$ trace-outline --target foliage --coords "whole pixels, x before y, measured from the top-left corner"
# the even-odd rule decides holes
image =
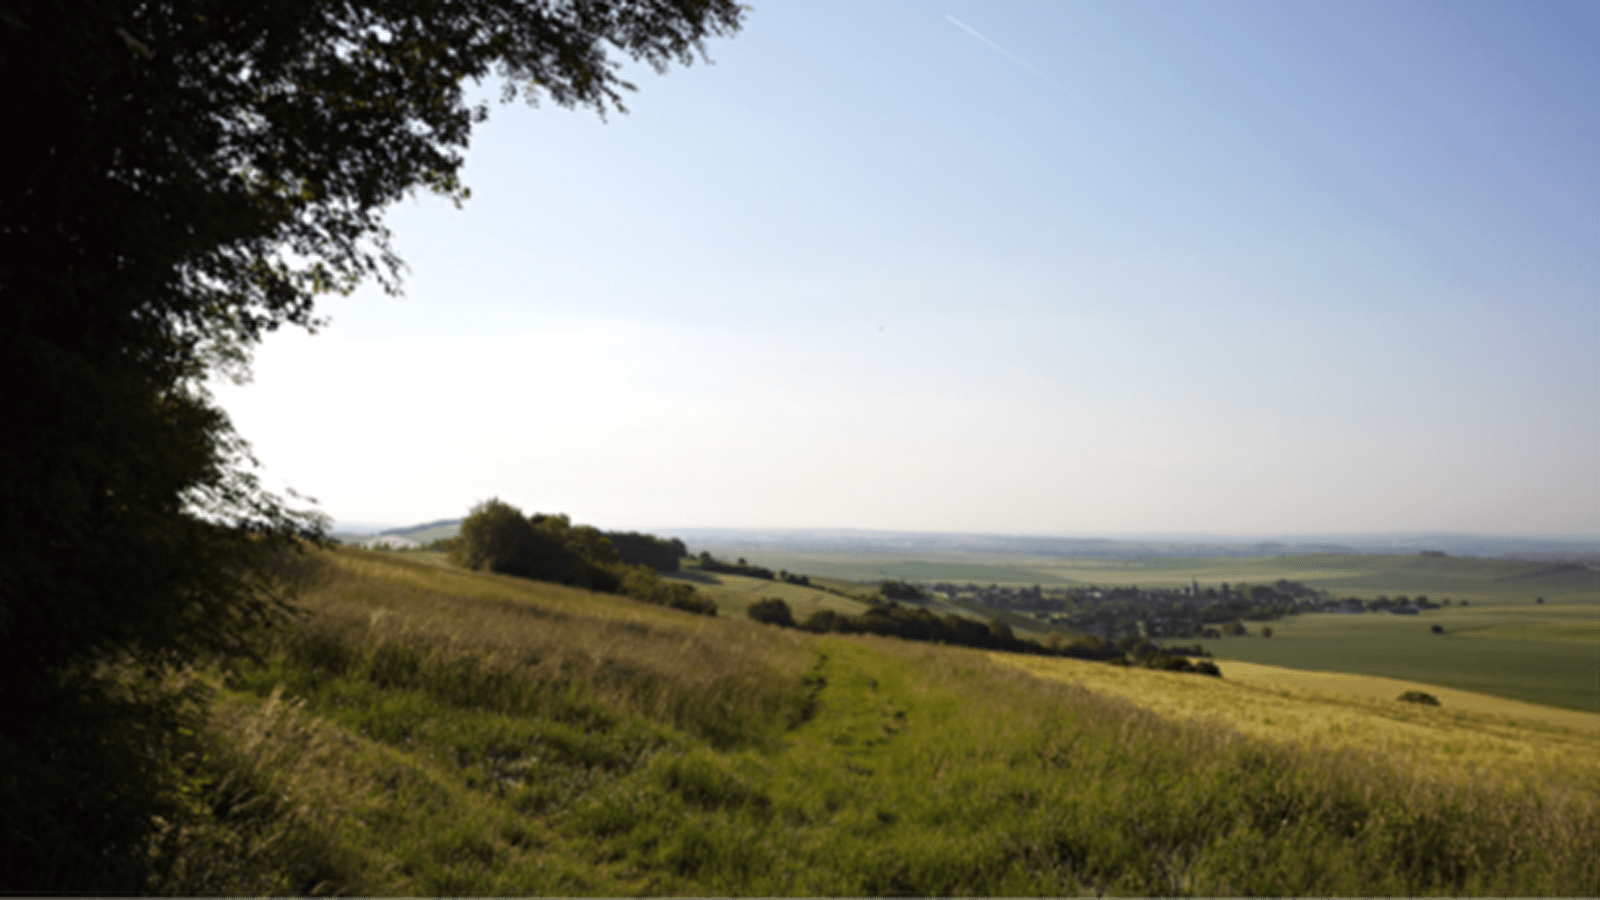
[[[772,570],[758,565],[749,564],[742,558],[732,563],[717,559],[707,551],[703,551],[697,558],[696,566],[704,571],[774,580],[776,576]]]
[[[880,583],[880,592],[885,599],[892,601],[914,601],[923,599],[925,595],[921,589],[914,585],[902,580],[886,580]]]
[[[679,538],[665,539],[652,535],[635,532],[606,532],[605,536],[616,551],[622,562],[632,565],[644,565],[658,572],[675,572],[679,570],[682,558],[688,555],[687,547]]]
[[[651,567],[627,564],[603,533],[590,526],[574,526],[566,515],[535,514],[525,518],[517,508],[495,498],[477,504],[462,522],[457,541],[450,546],[449,557],[457,565],[538,580],[549,581],[601,592],[621,594],[650,603],[707,615],[716,614],[716,603],[697,596],[692,585],[665,581]]]
[[[617,592],[629,597],[649,603],[703,615],[716,616],[718,607],[715,602],[708,598],[700,596],[693,585],[662,579],[655,570],[641,565],[633,566],[619,563],[612,566],[612,571],[619,573],[620,585]]]
[[[1431,706],[1440,706],[1439,700],[1431,694],[1420,691],[1410,690],[1401,694],[1397,699],[1403,702],[1414,703]]]
[[[795,627],[795,622],[791,609],[785,601],[779,598],[766,598],[750,604],[746,611],[747,616],[754,621],[786,627]]]
[[[142,890],[119,862],[135,858],[169,778],[129,774],[168,771],[157,746],[182,720],[159,692],[128,687],[125,673],[152,671],[213,654],[237,656],[253,631],[282,617],[273,568],[300,540],[320,538],[323,523],[263,491],[251,474],[249,453],[202,387],[208,371],[244,379],[251,349],[282,325],[315,326],[315,298],[373,277],[394,290],[399,266],[380,218],[384,206],[422,188],[465,199],[457,174],[472,126],[485,113],[466,104],[463,81],[497,77],[515,94],[601,110],[622,107],[615,53],[659,67],[692,59],[706,37],[735,31],[743,11],[731,0],[616,0],[552,5],[502,0],[458,2],[127,3],[85,0],[8,5],[0,18],[0,78],[6,85],[0,116],[14,125],[0,188],[0,307],[0,410],[0,684],[0,749],[6,764],[0,792],[0,890]]]
[[[515,507],[492,498],[473,507],[468,516],[463,519],[458,537],[449,552],[452,561],[469,568],[508,574],[527,575],[537,567],[534,557],[538,549],[539,537],[530,522]]]

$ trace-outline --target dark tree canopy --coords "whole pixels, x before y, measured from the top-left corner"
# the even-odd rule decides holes
[[[592,526],[574,525],[565,514],[534,514],[525,518],[517,508],[494,498],[475,505],[461,524],[461,530],[450,551],[452,561],[466,567],[575,586],[594,591],[624,595],[642,601],[701,614],[716,615],[716,603],[697,596],[692,585],[665,580],[648,566],[629,562],[602,532]],[[639,535],[653,542],[661,539],[648,535]]]
[[[623,562],[634,565],[645,565],[659,572],[675,572],[679,570],[682,558],[688,555],[688,549],[681,539],[673,538],[668,539],[636,532],[613,532],[605,534]]]
[[[281,550],[320,533],[320,522],[262,491],[251,475],[248,450],[200,386],[208,371],[244,374],[253,345],[281,325],[315,326],[315,299],[373,277],[393,290],[399,269],[380,216],[387,205],[419,189],[465,199],[458,175],[472,127],[486,112],[466,102],[467,81],[495,81],[512,97],[616,111],[629,88],[617,68],[627,58],[657,67],[692,61],[706,39],[737,30],[743,10],[731,0],[345,0],[146,2],[45,0],[0,8],[0,81],[7,162],[0,186],[0,500],[0,724],[0,890],[130,890],[126,873],[139,866],[139,798],[107,807],[106,772],[134,770],[132,742],[101,741],[111,756],[89,760],[84,722],[131,722],[153,706],[107,687],[107,664],[120,661],[148,669],[242,650],[249,630],[281,614],[271,586]]]

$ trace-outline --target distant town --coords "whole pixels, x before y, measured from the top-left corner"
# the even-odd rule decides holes
[[[1452,604],[1448,598],[1435,602],[1425,595],[1342,599],[1294,581],[1280,580],[1271,584],[1202,586],[1196,581],[1182,588],[1144,589],[1134,586],[1097,587],[1091,586],[1046,590],[1037,585],[1030,588],[941,582],[914,589],[933,599],[976,602],[989,607],[1026,614],[1044,623],[1070,628],[1110,640],[1134,636],[1152,639],[1213,639],[1247,632],[1246,622],[1270,622],[1287,615],[1310,612],[1357,614],[1373,612],[1407,615]],[[1270,636],[1270,625],[1262,632]]]

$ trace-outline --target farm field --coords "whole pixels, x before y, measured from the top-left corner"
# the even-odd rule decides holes
[[[692,584],[698,592],[717,604],[719,616],[743,619],[750,604],[763,599],[776,598],[786,601],[797,621],[824,609],[843,614],[857,615],[869,608],[869,604],[817,588],[748,576],[688,569],[684,571],[665,574],[665,578]],[[860,585],[850,585],[851,589],[862,590]]]
[[[1250,623],[1251,636],[1201,641],[1215,657],[1280,667],[1381,676],[1582,711],[1600,711],[1600,573],[1580,568],[1497,560],[1411,555],[1312,555],[1251,558],[1159,559],[1140,561],[1031,558],[950,554],[933,559],[793,555],[760,562],[843,576],[904,578],[925,583],[943,581],[1062,587],[1093,584],[1181,587],[1196,579],[1204,586],[1292,580],[1342,596],[1427,595],[1436,602],[1449,598],[1452,605],[1416,616],[1307,614],[1267,623]],[[1259,638],[1261,624],[1271,624],[1274,637]],[[1445,629],[1442,636],[1430,632],[1435,624]]]
[[[1064,681],[1127,700],[1162,715],[1217,722],[1264,739],[1356,751],[1396,754],[1418,766],[1460,768],[1464,773],[1509,766],[1528,771],[1544,769],[1583,773],[1600,786],[1600,714],[1567,710],[1426,684],[1371,676],[1297,670],[1227,660],[1219,661],[1223,679],[1199,679],[1165,672],[1099,665],[1085,661],[991,654],[996,661],[1022,668],[1043,678]],[[1429,693],[1442,703],[1436,707],[1398,701],[1400,694],[1413,690]]]
[[[1592,895],[1600,885],[1600,752],[1593,729],[1449,704],[1436,710],[1329,692],[1056,659],[1015,656],[866,636],[818,636],[724,616],[705,617],[549,584],[427,565],[395,555],[344,550],[324,555],[298,624],[218,690],[205,765],[208,792],[165,851],[158,893],[883,895],[888,894]]]
[[[1450,597],[1478,603],[1529,602],[1540,595],[1551,602],[1570,601],[1600,604],[1600,572],[1544,564],[1482,559],[1404,555],[1323,554],[1267,557],[1167,558],[1144,560],[1103,560],[1002,555],[948,554],[911,559],[898,557],[751,553],[752,561],[774,568],[864,582],[893,578],[925,583],[941,581],[1022,586],[1133,585],[1174,588],[1197,580],[1204,586],[1228,583],[1270,583],[1284,578],[1344,596],[1374,597],[1383,594],[1426,594],[1435,599]]]
[[[1600,671],[1592,622],[1600,605],[1569,605],[1552,607],[1517,607],[1493,606],[1428,610],[1419,615],[1310,613],[1266,623],[1247,623],[1251,634],[1199,642],[1219,660],[1234,660],[1290,668],[1384,676],[1588,712],[1600,712]],[[1272,638],[1259,637],[1261,624],[1273,627]],[[1444,634],[1431,633],[1434,625],[1442,626]]]

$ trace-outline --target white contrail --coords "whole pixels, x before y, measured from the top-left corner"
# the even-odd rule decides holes
[[[947,20],[1010,59],[1033,74],[1061,90],[1066,91],[1065,87],[1058,82],[964,23],[957,19],[952,15],[946,14]]]

